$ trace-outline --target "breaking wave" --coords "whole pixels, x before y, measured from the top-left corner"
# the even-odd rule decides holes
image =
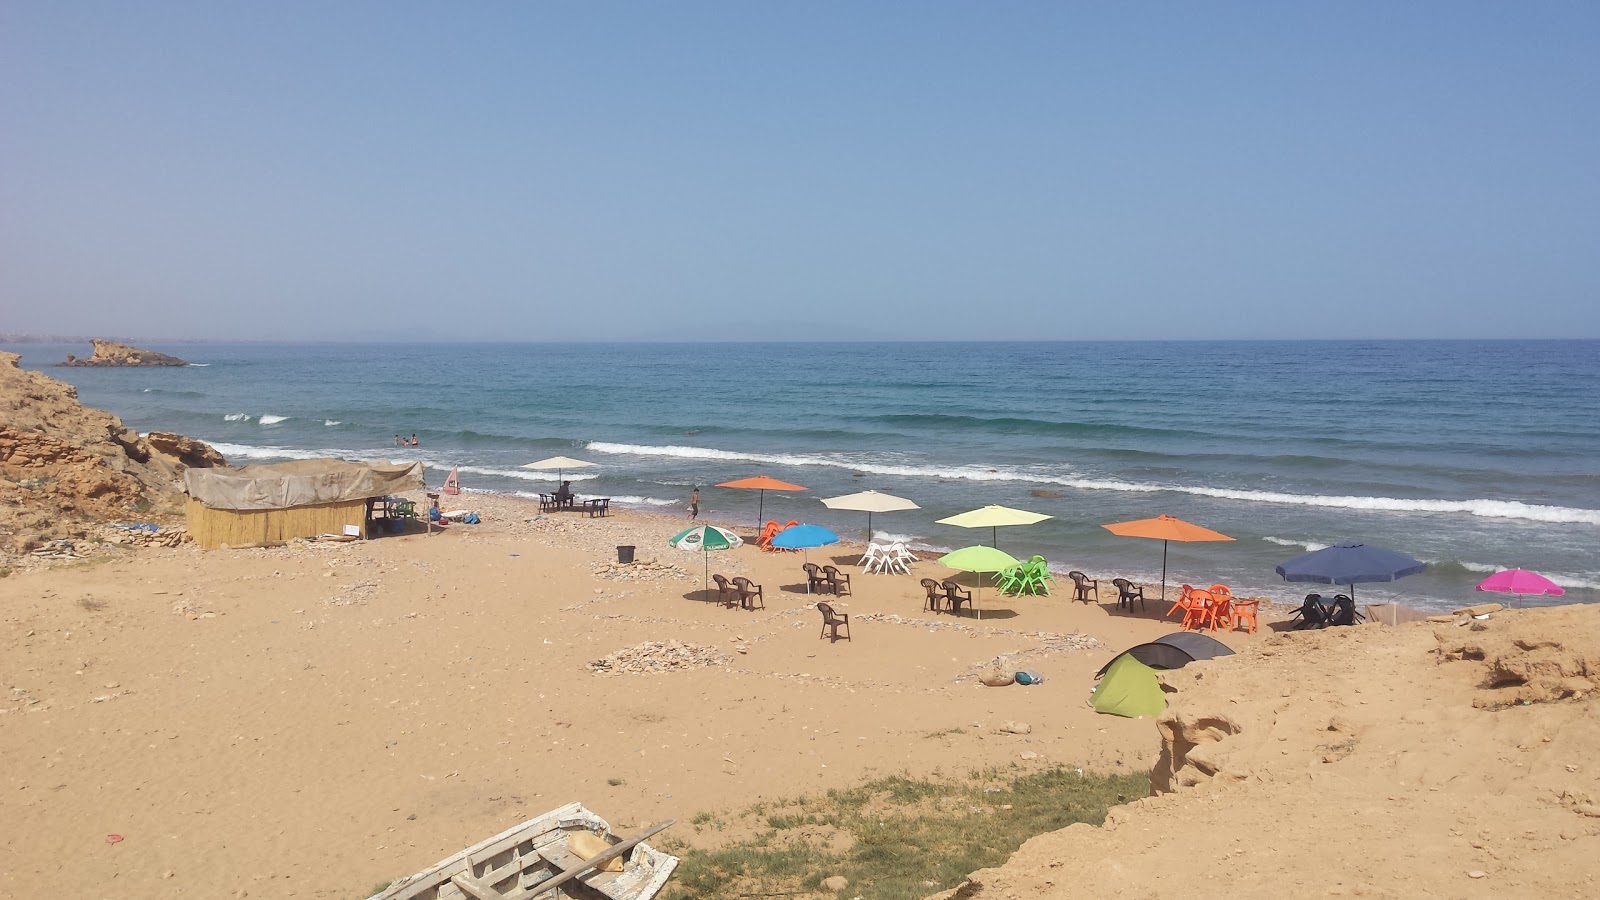
[[[587,448],[598,453],[695,459],[751,462],[790,466],[823,466],[878,475],[980,481],[1014,481],[1051,484],[1087,490],[1145,493],[1171,492],[1229,500],[1299,506],[1397,512],[1464,514],[1487,518],[1520,519],[1548,523],[1600,525],[1600,510],[1534,504],[1513,500],[1437,500],[1367,496],[1316,495],[1170,484],[1141,483],[1039,473],[1013,467],[896,465],[820,454],[758,454],[679,445],[653,446],[591,441]]]
[[[280,423],[287,420],[290,417],[270,414],[266,414],[259,417],[258,422],[261,425],[270,425]]]

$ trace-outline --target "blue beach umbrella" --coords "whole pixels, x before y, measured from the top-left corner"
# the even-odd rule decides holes
[[[809,564],[809,549],[838,543],[840,539],[838,535],[830,530],[814,524],[801,524],[786,528],[777,534],[771,542],[772,546],[784,549],[800,549],[806,552],[804,557]],[[810,582],[808,578],[807,586],[809,593]]]
[[[1331,546],[1301,555],[1276,567],[1276,572],[1287,581],[1350,585],[1350,598],[1354,600],[1356,583],[1390,582],[1427,570],[1427,564],[1397,551],[1377,546],[1353,543]]]

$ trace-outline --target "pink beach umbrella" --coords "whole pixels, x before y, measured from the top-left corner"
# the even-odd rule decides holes
[[[1565,593],[1563,588],[1539,573],[1520,569],[1511,569],[1495,573],[1477,585],[1477,591],[1508,593],[1515,595],[1544,595],[1559,596]]]

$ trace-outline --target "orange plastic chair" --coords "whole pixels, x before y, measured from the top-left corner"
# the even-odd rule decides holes
[[[1232,600],[1230,604],[1233,624],[1229,630],[1234,630],[1240,625],[1247,625],[1249,634],[1257,633],[1258,626],[1258,614],[1259,600],[1249,599],[1247,600]]]
[[[1219,628],[1226,630],[1232,630],[1234,625],[1233,617],[1231,588],[1223,584],[1214,584],[1208,590],[1216,602],[1213,608],[1211,623],[1212,630]]]
[[[782,529],[776,521],[769,520],[764,526],[757,539],[757,544],[763,550],[770,551],[774,549],[770,545],[774,536]]]
[[[1170,616],[1179,609],[1187,610],[1189,606],[1189,595],[1194,590],[1190,584],[1183,584],[1178,598],[1165,615]]]
[[[1213,621],[1214,606],[1216,601],[1208,591],[1193,589],[1188,594],[1188,603],[1182,625],[1185,630],[1193,629],[1202,630],[1211,625]]]

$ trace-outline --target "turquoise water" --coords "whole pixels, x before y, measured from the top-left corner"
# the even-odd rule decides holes
[[[555,474],[518,470],[521,463],[561,453],[602,464],[575,477],[575,491],[680,514],[699,483],[704,515],[754,523],[757,497],[708,485],[760,472],[812,488],[804,495],[766,495],[768,517],[816,522],[857,537],[865,532],[865,515],[825,509],[817,498],[874,488],[916,500],[923,510],[875,516],[874,529],[942,549],[989,541],[989,533],[936,525],[934,519],[992,502],[1054,515],[1039,526],[1000,530],[1000,546],[1016,555],[1043,553],[1055,566],[1153,580],[1160,576],[1161,544],[1112,536],[1100,524],[1167,513],[1236,536],[1234,544],[1171,545],[1170,581],[1217,582],[1286,599],[1306,592],[1277,578],[1272,566],[1309,548],[1352,539],[1393,547],[1433,563],[1431,572],[1390,585],[1361,586],[1359,594],[1440,608],[1475,599],[1471,587],[1488,573],[1508,565],[1540,570],[1569,588],[1568,601],[1600,600],[1600,341],[1389,342],[321,345],[193,344],[157,346],[201,365],[177,369],[47,369],[77,386],[85,403],[113,411],[138,430],[175,430],[216,444],[234,463],[319,455],[422,459],[435,485],[456,465],[467,489],[533,493],[553,486]],[[26,366],[43,368],[86,346],[18,345]],[[415,432],[420,448],[395,448],[393,434]]]

